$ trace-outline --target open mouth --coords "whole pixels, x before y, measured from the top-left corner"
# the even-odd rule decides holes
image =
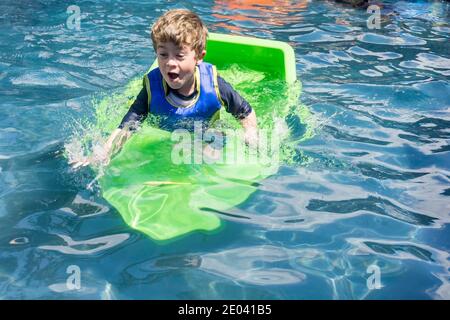
[[[168,71],[168,75],[169,79],[173,81],[173,80],[177,79],[179,75],[177,74],[179,73],[169,72]]]

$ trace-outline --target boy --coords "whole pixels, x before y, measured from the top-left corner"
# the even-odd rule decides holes
[[[131,135],[135,128],[135,124],[144,120],[149,113],[158,116],[161,128],[168,130],[185,127],[191,128],[193,121],[199,120],[205,122],[211,121],[223,104],[229,113],[239,120],[244,130],[244,139],[247,144],[255,146],[257,141],[257,124],[255,112],[247,102],[224,80],[218,76],[214,66],[203,62],[205,54],[206,40],[208,31],[198,16],[191,11],[178,9],[168,11],[158,19],[151,29],[151,36],[154,49],[157,55],[158,67],[144,76],[143,87],[118,128],[112,133],[101,152],[81,162],[77,162],[74,167],[85,166],[93,162],[107,163],[112,154],[118,151]]]

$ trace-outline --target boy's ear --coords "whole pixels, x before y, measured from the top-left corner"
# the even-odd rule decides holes
[[[203,50],[199,56],[198,55],[197,61],[197,65],[203,62],[203,58],[204,58],[206,54],[206,50]]]

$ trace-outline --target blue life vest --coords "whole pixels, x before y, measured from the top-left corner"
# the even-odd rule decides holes
[[[167,130],[173,130],[178,128],[193,129],[194,121],[200,121],[204,124],[212,121],[216,119],[222,105],[219,91],[217,83],[217,73],[214,65],[206,63],[200,63],[196,68],[195,75],[197,95],[193,103],[187,107],[173,105],[175,104],[167,99],[167,84],[163,78],[159,68],[154,69],[147,74],[144,79],[147,89],[149,109],[150,114],[158,116],[160,128]]]

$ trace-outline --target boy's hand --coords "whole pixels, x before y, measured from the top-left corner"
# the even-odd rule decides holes
[[[83,158],[85,159],[79,160],[73,160],[69,161],[69,165],[71,165],[72,169],[78,169],[80,167],[84,167],[90,164],[90,159],[89,161],[88,157]]]
[[[92,164],[94,165],[98,165],[105,166],[109,163],[110,159],[110,150],[107,145],[102,147],[94,147],[93,152],[91,155],[80,160],[75,160],[68,163],[71,164],[71,165],[73,169],[76,169],[80,167],[84,167]]]
[[[78,160],[70,161],[69,163],[73,169],[75,169],[93,164],[94,165],[98,165],[105,166],[109,163],[110,159],[109,154],[103,150],[95,152],[90,156],[88,157],[84,157],[82,160]]]
[[[113,132],[104,146],[100,146],[94,147],[93,152],[89,157],[85,157],[81,160],[76,160],[68,162],[74,170],[80,167],[84,167],[92,164],[101,166],[105,166],[109,164],[111,156],[118,151],[131,135],[131,131],[129,131],[127,127],[123,129],[117,129]]]
[[[244,141],[248,146],[253,148],[257,147],[258,143],[258,135],[256,114],[254,110],[254,108],[249,115],[245,118],[241,120],[240,121],[242,126],[244,130]]]
[[[244,135],[244,141],[248,146],[252,148],[256,148],[258,145],[258,136],[257,129],[253,127],[249,127],[251,128],[245,128]]]

